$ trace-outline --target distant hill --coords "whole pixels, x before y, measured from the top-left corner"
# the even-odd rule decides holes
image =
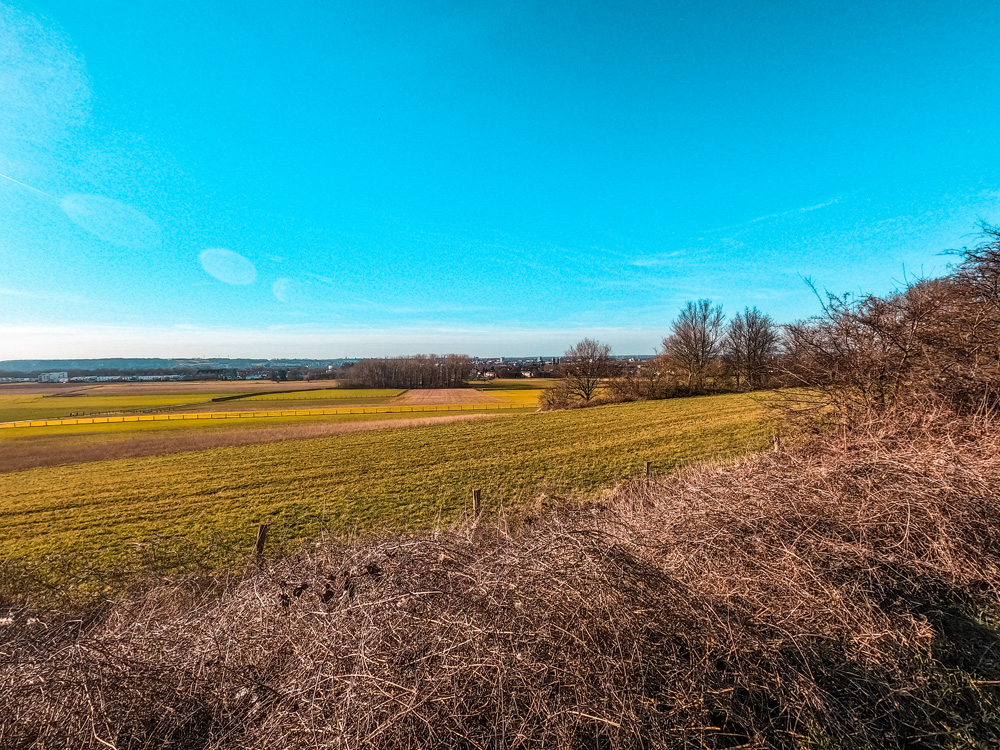
[[[140,372],[154,370],[182,370],[203,371],[207,370],[288,369],[306,366],[312,368],[340,367],[346,363],[356,362],[365,358],[301,359],[271,359],[195,358],[105,358],[101,359],[46,359],[0,360],[0,373],[34,374],[53,371],[82,371],[91,372],[101,370]],[[505,356],[501,358],[487,358],[479,357],[475,360],[488,362],[499,359],[505,363],[513,365],[534,363],[539,360],[548,361],[559,358],[555,356],[538,357],[534,356],[514,357]],[[653,355],[615,355],[614,360],[649,359]]]
[[[326,367],[330,365],[337,367],[354,359],[268,359],[186,358],[171,359],[153,358],[109,358],[103,359],[0,360],[0,371],[10,372],[33,373],[50,371],[93,370],[114,370],[137,371],[167,369],[213,370],[224,369],[277,368],[289,368],[306,366],[314,368]]]

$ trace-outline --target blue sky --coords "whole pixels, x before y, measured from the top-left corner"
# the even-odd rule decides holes
[[[945,251],[975,242],[976,221],[1000,222],[1000,48],[1000,4],[991,1],[798,3],[454,2],[5,2],[0,4],[0,358],[112,356],[350,356],[455,351],[481,355],[560,353],[584,334],[610,342],[617,353],[652,353],[685,300],[710,296],[730,312],[754,304],[784,323],[817,312],[805,276],[832,291],[885,291],[909,274],[941,274],[950,260]]]

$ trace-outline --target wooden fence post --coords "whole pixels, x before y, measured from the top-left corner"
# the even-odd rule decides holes
[[[651,475],[651,462],[646,460],[645,465],[645,477],[650,479]]]
[[[481,504],[481,489],[473,489],[473,497],[474,515],[477,519],[481,514],[482,507]]]
[[[256,560],[258,565],[262,564],[264,550],[268,529],[268,524],[261,523],[259,526],[255,544]]]

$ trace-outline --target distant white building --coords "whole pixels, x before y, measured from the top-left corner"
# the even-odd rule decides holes
[[[50,372],[48,373],[43,373],[39,374],[37,382],[44,383],[65,383],[69,382],[68,372]]]

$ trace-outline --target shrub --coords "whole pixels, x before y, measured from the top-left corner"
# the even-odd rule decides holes
[[[810,405],[841,420],[857,420],[903,407],[920,408],[929,400],[939,400],[965,412],[996,407],[1000,376],[1000,262],[1000,230],[984,226],[987,240],[979,247],[963,251],[961,264],[949,275],[939,279],[917,281],[884,298],[875,295],[827,297],[821,315],[801,323],[787,326],[782,370],[786,384],[804,387],[793,396],[797,406]]]

